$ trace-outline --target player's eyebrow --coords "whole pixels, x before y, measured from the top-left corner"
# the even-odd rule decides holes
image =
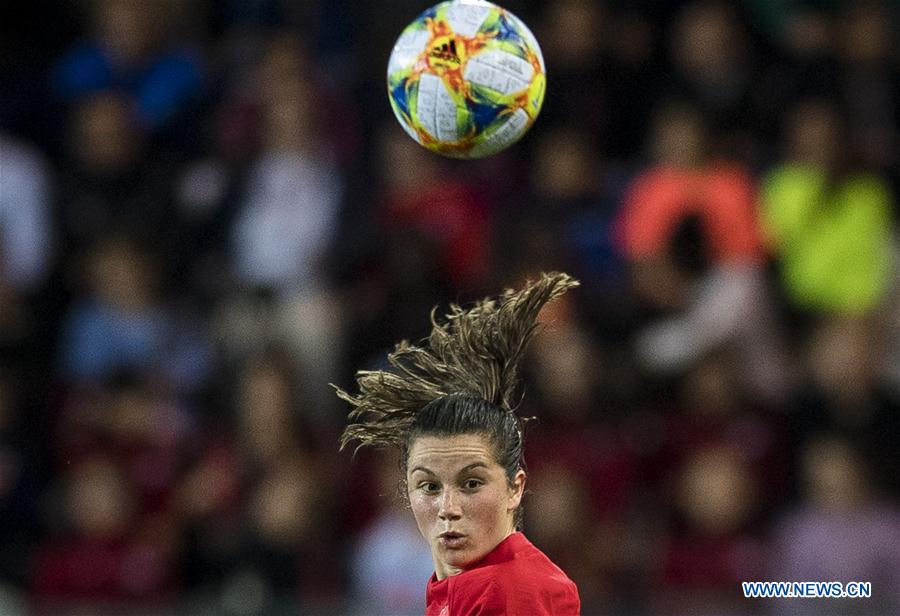
[[[476,468],[488,468],[487,464],[483,462],[476,462],[463,468],[459,472],[459,474],[463,474]]]
[[[468,465],[460,470],[457,474],[463,474],[476,468],[488,468],[487,464],[479,461]],[[435,475],[433,471],[425,467],[421,466],[417,466],[410,469],[410,474],[419,471],[426,473],[426,474]]]

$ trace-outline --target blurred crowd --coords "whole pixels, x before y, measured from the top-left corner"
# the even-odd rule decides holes
[[[821,0],[504,2],[536,31],[548,68],[548,92],[540,118],[522,143],[480,162],[441,159],[410,141],[391,114],[383,80],[393,40],[428,2],[242,0],[50,0],[20,4],[0,29],[0,613],[133,614],[421,613],[432,560],[400,495],[395,452],[338,452],[345,412],[328,384],[352,388],[354,370],[382,368],[393,342],[427,335],[431,307],[475,300],[553,268],[573,273],[583,286],[549,309],[525,367],[522,416],[534,416],[526,435],[526,532],[579,586],[585,613],[896,613],[900,606],[900,63],[900,15],[896,2]],[[742,599],[740,580],[870,581],[872,599],[819,602]]]

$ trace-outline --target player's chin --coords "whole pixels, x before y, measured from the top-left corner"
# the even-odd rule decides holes
[[[478,546],[469,543],[463,546],[448,547],[438,546],[443,560],[449,565],[456,567],[464,567],[469,564],[479,560],[486,555],[486,551],[478,549]]]

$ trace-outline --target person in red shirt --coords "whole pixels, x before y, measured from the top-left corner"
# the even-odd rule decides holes
[[[435,320],[432,332],[423,347],[401,342],[388,357],[392,371],[358,371],[359,394],[353,395],[337,387],[337,396],[354,406],[342,438],[342,447],[355,440],[361,446],[397,446],[400,452],[409,502],[420,532],[429,544],[435,568],[426,590],[426,616],[513,614],[566,616],[580,613],[580,601],[575,583],[521,533],[523,511],[521,505],[526,478],[523,462],[523,420],[511,410],[517,381],[517,365],[535,329],[537,316],[543,306],[579,283],[564,273],[551,273],[517,292],[507,290],[499,300],[485,299],[467,310],[453,304],[444,324]]]

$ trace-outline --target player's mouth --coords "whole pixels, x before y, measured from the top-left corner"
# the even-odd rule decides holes
[[[438,538],[441,546],[447,549],[457,549],[463,546],[466,539],[466,535],[457,532],[449,531],[440,534]]]

